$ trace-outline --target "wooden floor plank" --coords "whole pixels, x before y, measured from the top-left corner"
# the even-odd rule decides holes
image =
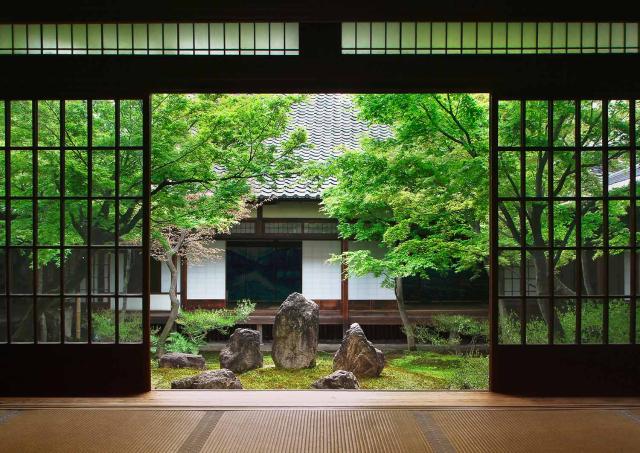
[[[521,397],[474,391],[469,392],[385,391],[350,391],[346,390],[284,391],[212,390],[157,390],[140,395],[125,397],[93,398],[48,398],[0,397],[0,409],[25,408],[69,407],[92,408],[160,408],[205,409],[218,408],[229,409],[264,408],[403,408],[498,408],[502,407],[517,408],[541,407],[548,408],[640,407],[640,398],[559,398]]]

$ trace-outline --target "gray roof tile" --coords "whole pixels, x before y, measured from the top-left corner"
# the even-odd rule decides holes
[[[361,137],[367,136],[377,139],[382,139],[390,137],[392,133],[389,127],[380,125],[369,125],[356,117],[358,113],[351,95],[341,94],[310,94],[305,101],[292,106],[291,121],[283,138],[288,136],[295,128],[304,128],[308,133],[307,144],[296,153],[306,162],[316,161],[322,162],[339,155],[342,148],[353,149],[359,148]],[[319,199],[323,190],[335,184],[336,180],[332,178],[327,181],[319,188],[314,185],[296,178],[285,178],[276,181],[276,188],[255,183],[254,191],[259,198]]]

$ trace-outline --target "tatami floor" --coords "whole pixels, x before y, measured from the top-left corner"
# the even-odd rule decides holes
[[[552,398],[520,398],[481,392],[384,392],[337,391],[158,391],[127,398],[0,398],[0,452],[329,452],[577,452],[640,451],[640,399],[630,398]]]

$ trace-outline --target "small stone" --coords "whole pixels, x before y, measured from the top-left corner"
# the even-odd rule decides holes
[[[231,370],[225,369],[221,369],[219,370],[211,370],[192,376],[173,381],[171,384],[171,389],[241,389],[243,388],[240,381]]]
[[[235,330],[226,346],[220,353],[220,366],[236,373],[242,373],[254,369],[263,367],[263,355],[260,349],[260,334],[258,331],[244,328],[240,328]]]
[[[188,368],[205,369],[205,361],[204,357],[200,355],[173,352],[171,353],[166,353],[159,358],[159,368]]]
[[[312,384],[312,388],[321,389],[359,389],[359,384],[356,377],[352,372],[343,370],[337,370],[329,375],[317,380]]]
[[[333,365],[333,370],[343,370],[350,371],[358,377],[378,377],[381,373],[385,365],[385,361],[384,354],[378,349],[368,340],[359,324],[353,323],[345,334],[341,344],[338,350],[334,356]]]
[[[299,293],[292,293],[281,305],[275,317],[273,332],[272,357],[275,364],[278,368],[293,369],[311,368],[315,366],[315,360],[318,342],[319,320],[319,306]]]

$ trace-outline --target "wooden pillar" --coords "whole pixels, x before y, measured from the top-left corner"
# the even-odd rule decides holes
[[[180,301],[181,307],[186,307],[188,299],[188,287],[187,283],[188,271],[188,261],[186,257],[180,257]]]
[[[348,278],[347,265],[344,259],[341,262],[341,313],[343,325],[343,329],[346,331],[350,325],[349,318],[349,301],[348,282]],[[348,240],[341,240],[341,253],[344,253],[348,251]]]
[[[260,235],[264,233],[263,211],[263,207],[264,206],[260,205],[257,207],[256,214],[256,233]]]

